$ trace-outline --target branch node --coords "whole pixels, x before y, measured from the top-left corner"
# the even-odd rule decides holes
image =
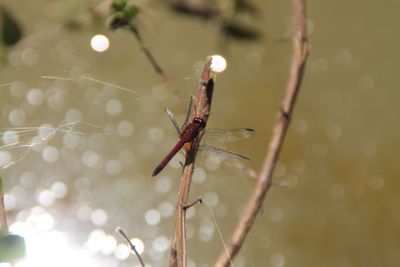
[[[203,202],[201,197],[200,197],[191,203],[187,205],[185,205],[184,204],[183,209],[186,210],[197,204],[197,203],[202,204]]]
[[[285,122],[289,122],[290,120],[291,115],[290,112],[286,111],[282,106],[280,110],[281,116],[287,121]]]

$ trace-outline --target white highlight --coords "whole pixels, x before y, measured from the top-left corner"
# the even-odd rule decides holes
[[[106,106],[106,111],[109,115],[113,115],[114,116],[120,114],[122,112],[123,106],[121,102],[119,100],[115,99],[111,99],[107,101]]]
[[[212,60],[211,67],[212,71],[219,73],[224,72],[227,66],[227,64],[226,60],[223,56],[219,55],[214,55],[212,56]]]
[[[134,130],[134,125],[129,121],[123,120],[125,121],[122,121],[118,124],[117,129],[118,134],[122,137],[129,137],[133,134]]]
[[[99,34],[94,36],[93,36],[90,42],[91,47],[94,51],[99,52],[105,52],[109,47],[109,40],[106,36]]]
[[[120,161],[118,160],[110,160],[106,162],[105,166],[107,174],[114,176],[120,174],[122,169],[122,166]]]
[[[98,225],[103,225],[107,222],[108,218],[108,216],[106,212],[104,210],[100,209],[96,209],[91,213],[90,218],[93,224]]]
[[[131,242],[135,247],[138,253],[141,254],[143,253],[145,246],[144,248],[144,244],[142,240],[138,238],[134,238],[130,239]]]
[[[26,115],[24,111],[19,109],[14,109],[9,113],[8,118],[10,123],[15,126],[20,126],[24,124],[26,119]]]
[[[42,152],[42,156],[43,160],[49,163],[51,163],[56,162],[59,158],[59,152],[57,148],[53,146],[48,146],[44,148]]]
[[[161,219],[161,216],[158,210],[154,209],[151,209],[147,211],[145,215],[145,221],[150,225],[154,225],[152,226],[159,224]]]
[[[44,100],[45,96],[42,90],[37,88],[32,88],[27,94],[27,99],[28,103],[34,106],[38,106],[42,104]]]
[[[2,138],[4,144],[7,145],[12,145],[18,143],[19,141],[18,133],[16,131],[12,130],[8,130],[4,132]]]
[[[11,152],[5,151],[0,151],[0,169],[5,168],[9,165],[10,165],[12,161],[12,157],[10,153]]]

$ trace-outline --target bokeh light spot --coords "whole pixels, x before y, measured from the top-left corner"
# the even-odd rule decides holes
[[[170,243],[169,239],[167,237],[163,236],[159,236],[152,242],[152,246],[155,251],[163,253],[164,252],[169,249]]]
[[[106,36],[99,34],[92,37],[90,43],[92,49],[97,52],[105,52],[109,47],[109,40]]]
[[[19,109],[15,109],[10,112],[8,117],[11,124],[15,126],[20,126],[24,124],[26,119],[26,115],[24,111]]]
[[[121,113],[123,108],[122,104],[119,100],[115,99],[111,99],[107,101],[106,106],[106,112],[110,115],[115,116]]]
[[[172,216],[174,212],[174,205],[170,202],[161,202],[158,207],[160,214],[162,217],[167,218]]]
[[[105,166],[107,174],[114,176],[120,174],[122,169],[122,166],[120,161],[118,160],[111,160],[107,161]]]
[[[108,218],[108,216],[106,212],[104,210],[100,209],[96,209],[91,213],[90,218],[93,224],[98,225],[103,225],[107,222]]]
[[[27,94],[27,102],[32,105],[34,106],[38,106],[42,104],[44,100],[45,95],[44,94],[42,90],[37,88],[32,88],[34,89],[29,90]]]
[[[172,186],[172,182],[170,178],[165,176],[158,178],[155,185],[156,187],[156,191],[160,193],[165,193],[169,192]]]
[[[114,252],[115,257],[119,260],[124,260],[128,258],[130,253],[130,250],[127,245],[123,244],[118,244]]]
[[[12,156],[10,152],[8,151],[2,150],[4,151],[0,151],[0,169],[3,168],[7,167],[10,163],[11,165],[12,157]]]
[[[118,124],[117,129],[118,134],[122,137],[129,137],[133,134],[134,130],[134,125],[129,121],[123,120],[125,121],[122,121]]]
[[[203,197],[204,204],[206,204],[208,206],[212,207],[216,206],[219,202],[219,198],[217,194],[214,192],[206,192]]]
[[[59,158],[59,152],[57,148],[53,146],[47,146],[43,149],[42,154],[42,156],[43,160],[49,163],[51,163],[56,162]]]
[[[378,175],[373,175],[373,176],[369,178],[368,183],[371,189],[376,190],[374,191],[378,191],[382,189],[383,189],[384,185],[384,180],[382,176]]]
[[[53,193],[55,198],[60,199],[66,196],[68,189],[66,185],[64,183],[60,182],[56,182],[51,186],[51,190]]]
[[[212,60],[211,67],[212,71],[219,73],[224,72],[227,66],[227,64],[226,60],[223,56],[219,55],[214,55],[212,56]]]
[[[19,139],[18,133],[16,131],[12,130],[8,130],[4,132],[2,138],[4,144],[6,145],[10,145],[18,143]]]
[[[150,225],[154,225],[152,226],[159,224],[161,219],[161,216],[159,211],[155,209],[149,209],[145,214],[145,221]]]
[[[200,184],[204,182],[206,178],[206,173],[203,168],[196,168],[193,172],[193,178],[192,178],[194,183]]]

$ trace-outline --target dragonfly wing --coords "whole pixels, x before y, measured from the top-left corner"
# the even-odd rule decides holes
[[[190,118],[190,117],[192,113],[194,98],[195,97],[191,96],[190,99],[189,105],[185,120],[182,126],[181,130],[182,130],[189,124]]]
[[[216,147],[206,143],[201,143],[200,145],[200,149],[203,151],[208,151],[218,155],[219,156],[226,158],[232,158],[242,160],[250,160],[250,159],[246,157],[241,155],[234,152],[227,151]]]
[[[245,139],[250,137],[254,134],[254,130],[252,129],[247,128],[227,129],[210,128],[206,128],[205,131],[205,140],[212,143],[226,143],[240,140]]]
[[[179,136],[181,132],[181,131],[179,126],[177,122],[174,117],[173,113],[169,109],[165,107],[165,109],[170,120],[174,126],[178,134]]]

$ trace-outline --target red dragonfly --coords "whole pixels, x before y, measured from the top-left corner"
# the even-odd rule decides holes
[[[205,130],[207,140],[214,139],[214,141],[219,143],[230,142],[250,137],[254,130],[248,128],[230,129],[219,129],[209,128],[205,129],[206,125],[205,121],[201,118],[195,117],[189,124],[189,117],[191,113],[193,98],[191,99],[188,112],[184,123],[182,127],[179,126],[174,117],[172,112],[167,109],[165,109],[171,121],[175,127],[179,135],[178,141],[172,149],[153,171],[152,176],[155,176],[162,171],[169,162],[180,150],[184,145],[193,141],[199,134],[203,130]],[[249,160],[248,158],[233,152],[224,150],[203,142],[200,142],[200,150],[205,150],[210,151],[224,157]]]

